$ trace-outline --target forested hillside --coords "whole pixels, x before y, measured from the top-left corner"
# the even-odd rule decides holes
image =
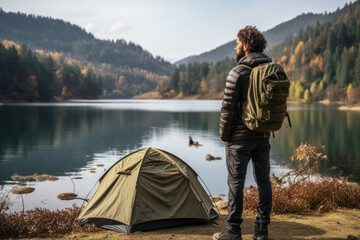
[[[324,99],[328,99],[332,101],[345,100],[349,102],[360,102],[360,0],[353,3],[345,5],[343,9],[339,10],[328,16],[328,21],[321,23],[319,22],[315,25],[302,30],[295,36],[290,37],[279,45],[266,52],[275,61],[283,65],[291,81],[290,98],[294,100],[301,99],[308,101],[316,101]],[[236,63],[231,59],[226,59],[213,64],[197,63],[185,65],[181,65],[174,70],[171,78],[167,84],[161,83],[158,88],[160,94],[165,96],[169,95],[184,94],[197,94],[213,98],[219,98],[219,94],[223,91],[224,83],[226,76],[229,71]],[[206,64],[209,68],[208,73],[198,76],[199,72],[195,66],[202,66],[204,69]],[[187,82],[192,82],[191,87],[185,88]],[[203,89],[208,89],[208,95],[203,94]]]
[[[111,97],[126,98],[149,91],[154,90],[159,80],[167,79],[170,74],[173,67],[171,64],[160,57],[155,57],[140,46],[131,42],[127,42],[122,39],[115,41],[97,39],[91,34],[77,26],[64,21],[50,18],[19,13],[6,12],[0,9],[0,40],[9,40],[14,41],[19,44],[25,43],[30,49],[41,49],[47,52],[57,52],[62,59],[71,58],[77,60],[79,64],[85,68],[92,69],[96,72],[101,74],[103,78],[104,88],[104,97]]]
[[[348,5],[346,5],[344,9],[335,16],[333,20],[312,27],[300,32],[296,37],[292,37],[288,39],[283,43],[275,47],[268,52],[271,57],[276,61],[282,64],[287,72],[289,77],[292,81],[290,92],[290,96],[294,99],[303,99],[307,101],[324,99],[325,98],[335,101],[347,99],[350,102],[358,102],[360,98],[360,0]]]
[[[166,98],[171,98],[181,95],[179,96],[199,95],[199,98],[208,99],[206,98],[215,99],[219,99],[222,95],[223,89],[225,85],[225,81],[228,73],[236,64],[234,58],[227,58],[214,64],[210,64],[205,62],[199,63],[195,62],[195,63],[182,64],[174,69],[170,79],[166,81],[160,81],[157,90],[160,95]]]
[[[0,42],[0,101],[4,100],[17,101],[50,101],[59,99],[74,98],[97,98],[101,95],[102,83],[101,77],[95,74],[92,69],[82,70],[78,65],[54,60],[50,54],[46,55],[34,52],[28,49],[24,43],[20,48],[20,46],[4,40],[4,44]]]
[[[309,13],[298,16],[293,19],[286,22],[282,23],[271,29],[264,32],[264,34],[267,40],[267,50],[283,42],[287,37],[295,35],[300,29],[304,29],[308,26],[313,26],[319,21],[321,22],[329,18],[330,14],[318,14]],[[234,49],[236,45],[236,39],[227,43],[207,52],[203,53],[199,55],[190,56],[175,62],[175,65],[186,64],[192,62],[204,62],[215,63],[227,57],[231,58],[235,57]],[[236,38],[237,32],[234,32],[234,37]]]

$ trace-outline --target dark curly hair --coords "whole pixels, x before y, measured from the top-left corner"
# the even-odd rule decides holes
[[[258,52],[262,53],[265,49],[267,44],[267,42],[264,35],[254,26],[246,26],[246,27],[240,30],[237,35],[241,42],[248,48],[250,52]]]

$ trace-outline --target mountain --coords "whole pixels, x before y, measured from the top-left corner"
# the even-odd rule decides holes
[[[34,50],[39,49],[48,52],[57,52],[63,59],[70,58],[76,60],[84,68],[92,68],[97,73],[101,74],[103,78],[104,94],[105,97],[114,97],[127,98],[149,91],[154,90],[159,80],[168,77],[172,71],[173,65],[159,56],[155,57],[149,52],[145,50],[139,45],[122,39],[114,41],[98,39],[78,26],[62,20],[20,13],[6,12],[0,8],[0,40],[8,40],[13,41],[19,44],[25,43],[28,47]]]
[[[268,53],[274,60],[282,65],[293,83],[290,89],[290,97],[297,99],[303,99],[307,101],[318,100],[326,98],[330,100],[337,101],[360,102],[360,0],[355,2],[345,5],[343,9],[337,11],[329,17],[328,21],[323,23],[319,23],[300,32],[295,36],[289,38],[279,45],[270,49]]]
[[[291,82],[289,98],[293,100],[316,101],[327,99],[334,101],[346,101],[350,103],[360,103],[360,0],[357,0],[326,16],[327,20],[308,27],[304,30],[300,30],[296,35],[290,36],[284,41],[266,52],[273,60],[283,66]],[[197,95],[201,98],[219,98],[223,91],[226,77],[231,68],[236,65],[234,58],[226,58],[213,64],[207,62],[182,64],[175,68],[169,82],[160,84],[159,93],[165,97],[182,95]]]
[[[320,14],[307,13],[298,16],[286,22],[282,23],[267,31],[263,32],[267,40],[267,49],[271,49],[271,47],[275,46],[284,41],[287,37],[295,35],[300,29],[305,29],[306,27],[315,25],[318,21],[322,22],[328,18],[328,14]],[[235,57],[234,49],[236,45],[236,39],[207,52],[197,55],[190,56],[186,58],[180,60],[174,63],[175,65],[186,64],[190,62],[206,62],[215,63],[227,57],[231,58]],[[238,33],[234,33],[235,36]]]

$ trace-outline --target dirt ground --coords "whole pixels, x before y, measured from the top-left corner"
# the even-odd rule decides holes
[[[351,210],[347,209],[323,214],[315,212],[303,214],[273,214],[271,219],[272,223],[269,226],[269,236],[271,240],[310,239],[322,239],[326,240],[345,239],[350,235],[360,238],[360,210]],[[222,231],[226,224],[226,215],[222,215],[211,225],[195,225],[145,232],[137,232],[132,235],[105,230],[101,230],[90,233],[78,233],[62,236],[51,236],[51,238],[41,238],[42,240],[47,239],[106,239],[157,240],[163,240],[212,239],[213,233]],[[248,240],[252,239],[255,215],[246,213],[242,227],[243,240]]]

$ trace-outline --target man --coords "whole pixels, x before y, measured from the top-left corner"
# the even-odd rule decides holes
[[[263,52],[266,47],[266,40],[263,34],[259,32],[257,28],[252,26],[248,26],[240,30],[237,36],[237,45],[235,49],[236,55],[236,60],[239,65],[232,69],[229,73],[226,82],[221,110],[220,127],[220,138],[226,143],[226,160],[228,172],[228,185],[229,189],[228,198],[228,211],[227,226],[222,233],[214,233],[213,240],[241,240],[241,230],[243,203],[243,192],[248,162],[252,159],[255,180],[258,186],[259,195],[258,212],[255,223],[255,230],[254,239],[259,240],[264,240],[268,239],[268,232],[267,227],[270,222],[270,215],[272,204],[272,190],[270,180],[270,163],[269,159],[270,151],[270,147],[269,140],[270,134],[252,131],[245,126],[241,118],[242,106],[247,99],[249,79],[252,68],[262,63],[271,62],[271,59],[266,55]]]

